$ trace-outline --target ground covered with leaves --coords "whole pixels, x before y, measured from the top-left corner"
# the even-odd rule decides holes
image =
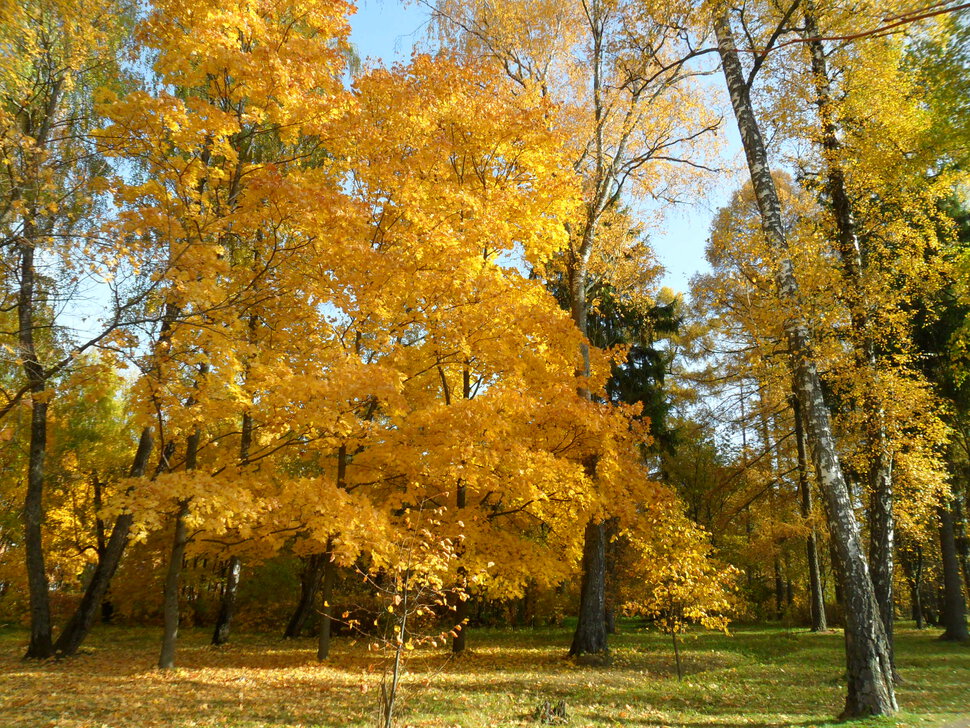
[[[432,650],[414,652],[403,680],[399,726],[467,727],[536,725],[531,716],[540,704],[564,700],[570,726],[818,726],[830,724],[841,705],[842,636],[838,631],[821,635],[775,627],[737,627],[730,636],[710,632],[687,638],[681,649],[685,678],[678,682],[669,637],[627,625],[615,638],[610,666],[580,666],[565,658],[569,629],[513,630],[475,630],[469,633],[469,653],[458,659]],[[21,661],[26,632],[12,629],[0,630],[0,727],[128,728],[132,727],[263,728],[375,725],[383,662],[362,643],[336,642],[332,662],[318,665],[311,640],[283,641],[267,635],[235,635],[230,646],[209,647],[207,632],[185,631],[178,654],[179,668],[165,672],[154,669],[159,636],[151,629],[103,628],[95,631],[82,656],[38,664]],[[897,635],[898,662],[904,682],[898,692],[904,710],[897,719],[861,721],[853,726],[941,726],[970,720],[970,646],[939,643],[936,629],[920,632],[903,628]]]

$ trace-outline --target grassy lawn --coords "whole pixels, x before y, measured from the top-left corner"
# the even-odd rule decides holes
[[[730,636],[706,632],[686,639],[683,648],[685,680],[677,681],[669,638],[628,625],[613,640],[613,661],[610,667],[577,666],[563,657],[571,635],[566,628],[530,631],[474,630],[469,633],[469,654],[457,660],[432,650],[415,652],[404,680],[399,726],[473,727],[535,725],[529,716],[542,700],[566,700],[571,726],[828,726],[841,708],[841,633],[818,635],[775,627],[737,627]],[[331,664],[317,665],[311,640],[284,643],[267,635],[235,635],[231,646],[208,647],[209,632],[184,631],[178,657],[181,667],[168,673],[155,670],[158,631],[139,628],[102,628],[93,634],[83,655],[66,661],[32,664],[20,660],[27,634],[21,630],[0,630],[0,726],[80,728],[169,726],[173,727],[248,728],[374,725],[382,661],[362,645],[338,639]],[[936,630],[918,631],[902,628],[897,635],[898,666],[905,681],[897,691],[904,710],[895,720],[859,721],[856,726],[939,726],[970,718],[970,646],[939,643]]]

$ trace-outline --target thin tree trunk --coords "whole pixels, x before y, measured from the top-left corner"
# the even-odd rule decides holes
[[[229,559],[226,570],[226,577],[220,602],[220,606],[212,638],[212,644],[219,645],[227,642],[230,634],[231,620],[235,610],[239,580],[241,572],[241,562],[238,556],[233,555]],[[247,463],[253,435],[253,419],[249,413],[244,413],[242,419],[239,456],[239,462],[241,468]],[[250,344],[253,340],[256,323],[256,316],[250,316],[249,324]]]
[[[22,218],[22,232],[16,246],[20,259],[20,276],[16,305],[18,321],[18,352],[30,394],[31,416],[29,437],[27,485],[23,512],[25,561],[28,583],[28,595],[30,614],[30,641],[24,659],[44,659],[53,655],[52,628],[49,591],[43,547],[42,526],[44,519],[43,497],[47,448],[47,430],[50,393],[47,388],[47,376],[38,355],[35,338],[37,295],[37,279],[35,265],[36,244],[42,238],[36,222],[40,217],[36,196],[43,185],[41,164],[48,147],[56,113],[64,96],[65,77],[63,73],[54,77],[41,75],[41,93],[48,92],[41,110],[24,109],[18,116],[25,137],[34,137],[34,149],[29,154],[30,179],[27,183],[35,186],[35,192]]]
[[[103,602],[127,544],[133,519],[131,513],[123,513],[116,518],[102,556],[99,560],[80,602],[54,645],[55,652],[59,655],[66,656],[75,654],[92,627],[98,608]],[[130,478],[143,477],[153,448],[152,430],[150,426],[142,430],[137,449],[129,473]]]
[[[233,554],[228,561],[226,568],[226,577],[222,595],[220,601],[220,607],[217,618],[212,639],[212,645],[220,645],[225,643],[229,640],[231,620],[235,609],[241,566],[241,559]]]
[[[452,653],[457,655],[465,652],[467,641],[467,633],[470,605],[469,601],[467,572],[464,567],[459,567],[457,571],[458,579],[457,587],[459,591],[455,608],[454,636],[452,640]],[[460,514],[467,506],[467,486],[459,479],[456,486],[456,507]],[[463,369],[462,386],[463,399],[467,401],[471,398],[471,387],[470,370],[467,362]]]
[[[914,585],[911,592],[912,608],[912,616],[917,630],[921,630],[925,629],[925,622],[923,613],[921,587],[918,580]]]
[[[940,639],[947,641],[966,642],[969,638],[966,616],[966,604],[962,589],[962,582],[955,543],[953,504],[939,507],[941,551],[943,571],[943,600],[941,614],[941,623],[945,630]]]
[[[97,563],[103,562],[105,558],[107,549],[107,539],[105,522],[101,516],[103,505],[103,484],[95,471],[92,478],[93,494],[93,506],[95,522]],[[106,596],[101,603],[101,620],[104,625],[110,623],[114,612],[114,607]]]
[[[791,308],[784,326],[789,347],[794,359],[797,394],[804,410],[806,427],[816,471],[827,501],[831,528],[841,564],[846,604],[846,622],[845,637],[848,689],[843,717],[892,714],[897,709],[889,650],[848,488],[842,473],[821,382],[814,362],[809,329],[800,314],[800,295],[791,260],[781,214],[781,207],[769,166],[764,142],[756,119],[730,25],[726,7],[715,18],[714,26],[724,73],[744,148],[765,234],[778,257],[777,287],[783,304]]]
[[[953,512],[954,522],[955,544],[961,567],[966,594],[970,596],[970,536],[968,536],[966,517],[963,498],[956,498]]]
[[[828,631],[824,605],[824,598],[817,545],[817,534],[814,524],[810,522],[812,515],[812,497],[808,469],[806,441],[800,403],[794,394],[791,398],[795,428],[798,471],[798,485],[800,497],[801,515],[804,521],[810,525],[806,541],[806,552],[809,577],[809,593],[811,624],[811,631],[816,632]]]
[[[163,636],[158,668],[166,669],[174,667],[174,659],[180,618],[179,611],[179,590],[182,565],[188,541],[186,521],[190,508],[191,498],[179,499],[175,520],[172,546],[163,595]],[[195,470],[197,463],[197,456],[201,435],[197,429],[187,440],[185,467],[187,471]]]
[[[675,629],[671,631],[677,674],[679,682],[680,680],[681,682],[683,675],[676,629]]]
[[[187,535],[186,520],[189,510],[190,500],[182,499],[179,503],[175,518],[173,540],[163,593],[163,638],[158,667],[164,669],[173,668],[179,624],[179,589],[182,564],[187,544]]]
[[[319,662],[328,659],[330,649],[333,611],[333,598],[337,569],[337,565],[332,556],[332,551],[328,544],[328,549],[324,556],[323,573],[321,593],[320,626],[318,636],[318,643],[317,658]]]
[[[780,558],[776,555],[773,560],[774,591],[775,593],[776,618],[780,620],[784,615],[784,584],[782,576]]]
[[[577,623],[569,655],[604,653],[608,652],[605,616],[606,590],[606,536],[604,523],[592,519],[586,524],[582,564],[583,572]],[[570,312],[575,324],[584,337],[581,346],[582,365],[578,374],[584,378],[590,375],[590,352],[588,343],[585,339],[588,334],[588,316],[586,294],[588,259],[592,248],[598,213],[591,208],[578,254],[574,257],[569,273]],[[587,474],[595,480],[596,462],[591,461],[584,464]],[[589,399],[590,393],[584,384],[578,391],[580,396]],[[595,94],[599,95],[599,83],[597,74]],[[597,103],[597,115],[601,109]],[[598,64],[594,70],[598,75]]]
[[[43,498],[47,444],[48,396],[44,371],[37,356],[34,334],[35,325],[34,316],[36,277],[34,263],[36,233],[33,221],[25,220],[23,224],[23,239],[19,245],[20,259],[20,284],[17,301],[19,354],[31,396],[31,412],[29,438],[27,485],[23,512],[24,526],[24,541],[30,610],[31,635],[25,658],[44,659],[53,656],[53,647],[49,592],[43,548],[42,525],[44,519]]]
[[[902,551],[901,564],[905,573],[910,590],[911,616],[915,623],[916,629],[921,630],[925,628],[925,621],[922,598],[923,576],[923,555],[921,546],[915,545],[912,550],[906,549]]]

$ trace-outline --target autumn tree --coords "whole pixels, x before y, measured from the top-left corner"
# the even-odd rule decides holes
[[[765,143],[751,100],[751,91],[737,49],[728,8],[715,9],[713,24],[724,74],[742,140],[766,238],[779,263],[776,274],[776,284],[785,312],[784,330],[793,359],[797,393],[801,401],[815,465],[827,501],[830,524],[838,549],[843,588],[847,604],[846,646],[848,689],[845,715],[893,713],[896,709],[891,663],[885,631],[879,613],[861,542],[860,530],[851,506],[849,490],[841,469],[829,414],[812,350],[812,338],[801,306],[798,282],[794,273],[777,190],[771,175]]]
[[[4,308],[15,312],[16,323],[8,345],[23,374],[7,385],[0,415],[6,417],[19,408],[28,408],[31,416],[24,509],[24,539],[31,608],[32,636],[27,655],[34,658],[47,658],[54,652],[42,530],[51,398],[55,396],[54,379],[70,369],[79,354],[105,341],[140,297],[116,296],[108,314],[92,329],[77,320],[90,315],[82,299],[103,287],[109,288],[118,264],[119,248],[99,235],[105,200],[96,183],[105,163],[93,148],[92,133],[99,123],[91,101],[94,86],[117,83],[121,75],[117,52],[128,24],[129,8],[122,3],[97,1],[80,3],[48,1],[18,3],[5,10],[1,41],[5,49],[0,82],[0,144],[4,160],[0,190],[0,233],[4,242]]]
[[[615,261],[625,255],[643,262],[650,256],[645,248],[631,245],[624,229],[608,233],[606,222],[618,214],[628,197],[668,200],[675,198],[699,163],[690,157],[694,141],[716,127],[717,121],[700,107],[685,62],[695,54],[681,29],[684,8],[637,3],[594,2],[590,3],[510,3],[440,2],[433,7],[443,41],[456,44],[468,55],[493,59],[525,93],[545,95],[561,104],[552,121],[563,136],[573,167],[582,179],[582,204],[568,224],[569,245],[546,271],[567,293],[566,304],[578,329],[585,337],[598,272],[608,280],[612,265],[600,266],[600,261]],[[595,514],[586,526],[583,586],[576,633],[570,653],[601,653],[607,650],[605,616],[605,560],[607,511]],[[579,375],[589,375],[589,343],[582,343],[583,362]],[[591,477],[596,477],[596,461],[585,463]]]
[[[314,291],[300,290],[292,278],[305,272],[292,262],[313,246],[314,236],[287,224],[310,190],[322,209],[336,193],[324,170],[315,171],[325,125],[341,111],[342,38],[346,36],[346,5],[326,2],[304,9],[246,2],[210,8],[215,15],[159,2],[137,30],[142,45],[154,53],[154,70],[163,84],[157,93],[138,91],[119,98],[101,98],[112,124],[100,134],[101,145],[114,157],[138,158],[145,167],[142,178],[118,184],[119,234],[131,240],[133,263],[151,270],[159,284],[148,304],[161,321],[149,334],[148,354],[140,340],[125,343],[145,373],[138,385],[144,426],[154,422],[161,454],[150,489],[141,488],[140,498],[170,497],[171,506],[155,501],[156,512],[172,509],[175,532],[166,585],[166,631],[160,665],[171,667],[178,622],[178,580],[194,505],[204,508],[207,478],[200,470],[200,453],[209,448],[208,466],[215,472],[252,463],[301,436],[286,427],[267,442],[257,431],[284,416],[280,400],[258,398],[280,374],[259,366],[273,350],[273,323],[284,320],[306,348],[319,339],[308,331],[322,320],[313,303]],[[264,406],[265,420],[252,417],[256,399]],[[223,433],[226,426],[237,433],[231,449]],[[297,63],[312,54],[313,64]]]

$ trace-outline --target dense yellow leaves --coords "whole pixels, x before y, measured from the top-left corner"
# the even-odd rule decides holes
[[[408,532],[408,513],[417,503],[436,508],[436,537],[461,544],[461,559],[442,563],[452,579],[458,565],[477,587],[499,597],[520,594],[542,563],[540,582],[551,585],[566,578],[579,556],[576,516],[613,513],[632,523],[639,505],[656,500],[657,487],[648,481],[635,454],[648,435],[630,423],[635,412],[598,405],[578,396],[576,375],[582,337],[542,283],[523,272],[548,260],[570,242],[564,223],[579,205],[580,186],[549,119],[554,108],[537,96],[514,94],[510,82],[488,64],[418,56],[407,66],[370,71],[346,91],[339,83],[344,5],[320,3],[294,21],[295,7],[261,3],[188,8],[174,3],[160,8],[140,29],[139,38],[158,50],[156,69],[173,89],[101,99],[113,123],[99,137],[109,154],[145,158],[152,172],[136,183],[115,182],[122,231],[159,284],[157,310],[166,316],[140,359],[145,373],[135,390],[143,423],[155,423],[172,452],[157,474],[123,484],[132,491],[113,508],[134,510],[139,540],[162,528],[178,502],[191,504],[185,519],[195,553],[225,544],[252,557],[264,557],[287,545],[304,554],[330,547],[341,565],[367,554],[374,569],[394,567],[396,536]],[[609,372],[611,357],[595,351],[586,387],[598,392]],[[199,437],[198,463],[189,469],[184,449],[189,436]],[[599,458],[596,489],[581,463]],[[326,49],[312,65],[300,61],[314,47]],[[275,56],[265,73],[267,47]]]
[[[80,445],[55,451],[47,530],[68,580],[81,576],[114,519],[131,515],[134,548],[126,598],[152,584],[132,584],[131,573],[165,568],[172,534],[184,533],[187,558],[269,560],[281,552],[305,556],[326,553],[339,565],[374,575],[406,571],[437,591],[462,583],[484,597],[506,599],[566,582],[574,573],[582,552],[582,522],[607,519],[632,529],[646,517],[666,528],[680,517],[677,499],[650,477],[641,453],[652,437],[638,407],[608,405],[604,384],[625,352],[596,350],[550,291],[572,259],[645,310],[660,270],[618,191],[628,177],[640,196],[675,196],[684,181],[676,168],[696,125],[710,121],[685,88],[656,95],[623,87],[625,74],[659,71],[661,58],[638,64],[633,44],[595,61],[607,69],[617,105],[597,120],[588,103],[588,68],[569,55],[586,45],[568,20],[580,18],[578,3],[566,7],[561,22],[524,37],[522,12],[533,26],[560,12],[546,3],[500,7],[499,39],[530,45],[528,79],[494,53],[416,55],[406,64],[347,78],[350,4],[334,0],[159,0],[145,7],[134,30],[134,77],[102,83],[85,97],[98,121],[84,142],[98,161],[79,184],[103,207],[72,252],[52,245],[75,280],[89,276],[111,292],[112,329],[95,342],[107,350],[93,383],[62,382],[52,420],[77,439],[112,440],[93,458]],[[22,14],[43,11],[66,35],[62,92],[70,90],[74,71],[123,35],[97,23],[115,7],[95,0],[77,6],[55,2],[23,5]],[[3,107],[4,155],[34,160],[34,181],[55,182],[61,170],[38,171],[48,157]],[[30,166],[7,164],[11,215],[29,210],[18,192]],[[142,474],[127,475],[142,428],[155,438],[153,456]],[[4,93],[28,88],[27,62],[3,66]],[[661,7],[623,6],[624,17],[642,34]],[[111,425],[83,422],[76,399],[92,396]],[[32,58],[42,50],[41,31],[15,38],[2,37]],[[29,203],[55,216],[64,200],[45,191]],[[670,549],[695,564],[701,536]],[[599,137],[599,164],[613,156],[617,168],[600,175],[590,151]]]

